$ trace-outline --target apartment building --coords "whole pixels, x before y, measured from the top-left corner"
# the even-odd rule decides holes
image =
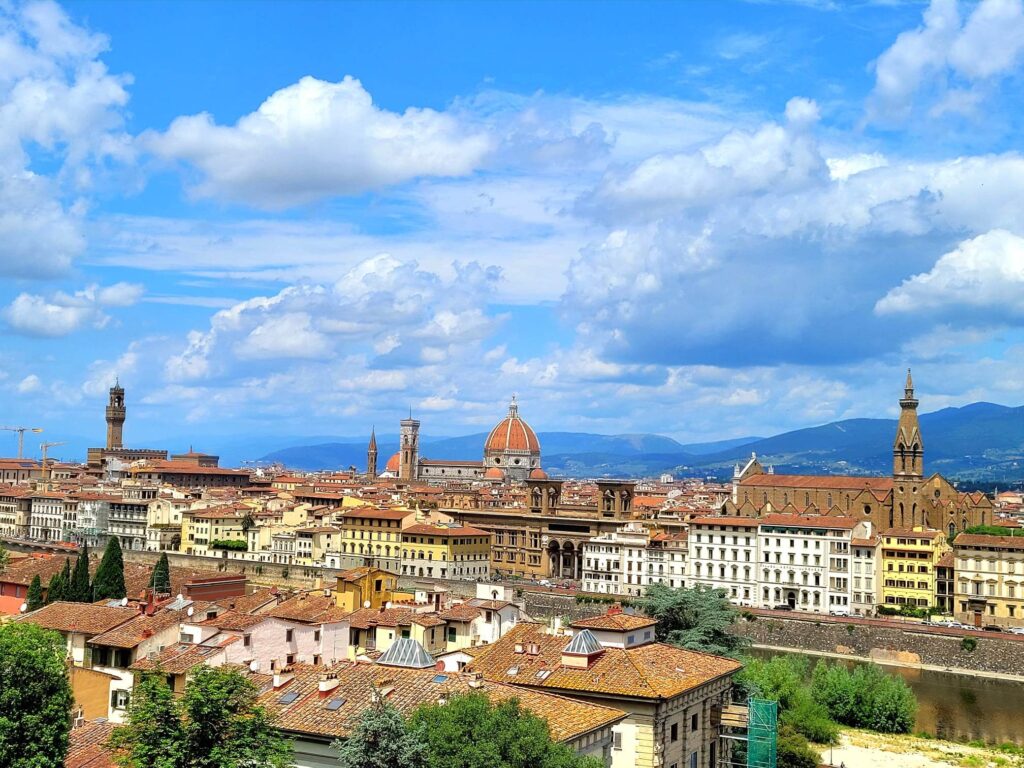
[[[29,516],[28,536],[33,539],[44,541],[61,541],[64,516],[64,494],[51,491],[35,491],[30,498],[31,506]]]
[[[852,562],[853,568],[851,605],[854,615],[868,616],[873,614],[880,597],[880,580],[881,566],[880,545],[881,539],[876,533],[863,537],[854,536],[852,543]]]
[[[812,516],[787,514],[773,514],[760,519],[758,531],[759,567],[759,608],[786,604],[791,609],[822,613],[850,614],[852,610],[853,539],[866,537],[870,530],[870,522],[859,522],[847,517]]]
[[[480,579],[489,577],[490,549],[491,534],[483,530],[454,523],[416,523],[401,530],[401,574],[456,579]]]
[[[758,536],[759,520],[751,518],[715,516],[694,518],[690,521],[687,563],[687,586],[702,584],[712,588],[724,589],[734,604],[752,606],[759,602],[757,579],[758,557]]]
[[[955,575],[954,614],[959,621],[975,626],[995,624],[1006,627],[1024,626],[1024,536],[998,536],[960,533],[953,542],[954,569]]]
[[[892,607],[907,606],[917,608],[927,608],[935,605],[937,572],[938,564],[943,555],[950,550],[945,534],[939,531],[916,527],[911,529],[891,528],[881,532],[881,563],[882,573],[881,604]]]

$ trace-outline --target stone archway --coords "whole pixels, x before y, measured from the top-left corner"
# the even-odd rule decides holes
[[[553,540],[549,542],[547,549],[549,564],[549,573],[552,578],[561,578],[561,562],[562,562],[560,542]]]

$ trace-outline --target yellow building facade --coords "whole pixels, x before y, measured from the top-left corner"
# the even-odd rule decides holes
[[[957,619],[967,624],[979,627],[993,624],[1008,628],[1024,626],[1024,535],[995,535],[961,534],[953,541],[955,582],[954,611]]]
[[[951,550],[944,533],[937,531],[916,527],[911,529],[890,528],[881,533],[881,604],[893,608],[904,606],[916,608],[926,608],[936,605],[936,588],[937,570],[942,556]]]
[[[402,529],[401,574],[406,575],[445,578],[489,577],[489,572],[491,534],[484,530],[452,523],[431,524],[427,523],[417,523]]]
[[[335,593],[337,607],[350,612],[362,608],[379,609],[387,603],[396,600],[408,599],[414,596],[408,593],[401,593],[397,591],[398,575],[375,567],[361,567],[348,570],[338,575]]]

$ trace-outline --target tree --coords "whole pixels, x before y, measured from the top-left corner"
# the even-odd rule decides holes
[[[428,764],[433,768],[599,768],[604,764],[595,758],[580,756],[567,746],[552,740],[546,721],[523,709],[517,699],[511,698],[495,704],[484,694],[475,692],[452,697],[446,704],[421,706],[412,716],[410,725],[426,742]]]
[[[344,768],[424,768],[427,764],[425,743],[418,732],[411,730],[402,715],[388,701],[380,699],[363,712],[358,723],[348,738],[333,745],[338,752],[340,765]]]
[[[70,580],[66,599],[72,602],[80,602],[84,603],[91,602],[92,597],[88,561],[88,547],[84,545],[79,552],[75,567]]]
[[[151,674],[136,693],[136,699],[129,708],[127,724],[115,730],[109,743],[118,765],[124,768],[238,768],[244,766],[258,766],[262,768],[286,768],[292,764],[291,743],[277,731],[265,710],[257,704],[258,689],[236,669],[199,666],[193,671],[180,700],[175,700],[165,678],[159,673]]]
[[[779,731],[777,742],[777,768],[817,768],[821,763],[821,756],[810,745],[805,737],[791,728],[784,726]]]
[[[31,612],[43,607],[44,603],[40,576],[37,573],[33,578],[28,589],[26,601],[27,611]]]
[[[688,588],[673,589],[662,584],[651,584],[639,602],[639,607],[649,616],[657,620],[656,635],[659,640],[688,649],[735,657],[749,643],[747,639],[732,633],[730,629],[738,617],[736,609],[731,604],[724,589],[711,589],[704,585]]]
[[[9,553],[7,549],[0,543],[0,574],[4,571],[9,563]]]
[[[66,644],[60,635],[28,622],[12,622],[0,626],[0,764],[8,768],[48,768],[64,765],[68,744],[73,698],[65,664]]]
[[[46,602],[51,603],[67,600],[70,583],[71,574],[70,567],[70,558],[65,558],[64,564],[61,570],[60,570],[52,576],[48,585]]]
[[[108,540],[94,579],[93,590],[94,599],[99,600],[120,599],[126,597],[126,590],[124,578],[124,567],[123,556],[118,537],[112,535]]]
[[[116,764],[125,768],[177,768],[182,765],[181,742],[181,723],[171,689],[162,675],[155,673],[143,674],[134,689],[129,707],[127,725],[116,729],[112,734],[109,746]]]
[[[163,552],[154,567],[149,585],[156,593],[167,594],[171,592],[170,570],[168,558],[166,552]]]
[[[806,658],[797,656],[777,656],[767,660],[750,660],[737,678],[738,682],[750,695],[778,701],[780,713],[779,722],[782,727],[787,727],[804,737],[818,743],[835,743],[838,737],[838,727],[832,719],[826,706],[815,699],[808,684],[809,664]]]
[[[812,692],[814,699],[827,709],[831,717],[842,724],[887,733],[909,733],[914,725],[917,706],[916,698],[904,679],[887,674],[876,665],[870,664],[859,665],[851,670],[843,666],[821,663],[815,668],[812,680]]]

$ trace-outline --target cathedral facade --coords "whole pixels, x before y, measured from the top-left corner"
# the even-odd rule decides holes
[[[908,370],[893,447],[893,471],[890,477],[828,475],[785,475],[766,470],[755,456],[734,472],[732,497],[723,506],[723,514],[756,517],[778,512],[790,514],[817,514],[852,517],[871,522],[876,532],[894,528],[910,529],[917,526],[943,531],[950,536],[971,526],[992,523],[993,504],[982,492],[970,493],[959,492],[948,480],[937,473],[926,476],[924,470],[924,443],[921,435],[912,378]]]

